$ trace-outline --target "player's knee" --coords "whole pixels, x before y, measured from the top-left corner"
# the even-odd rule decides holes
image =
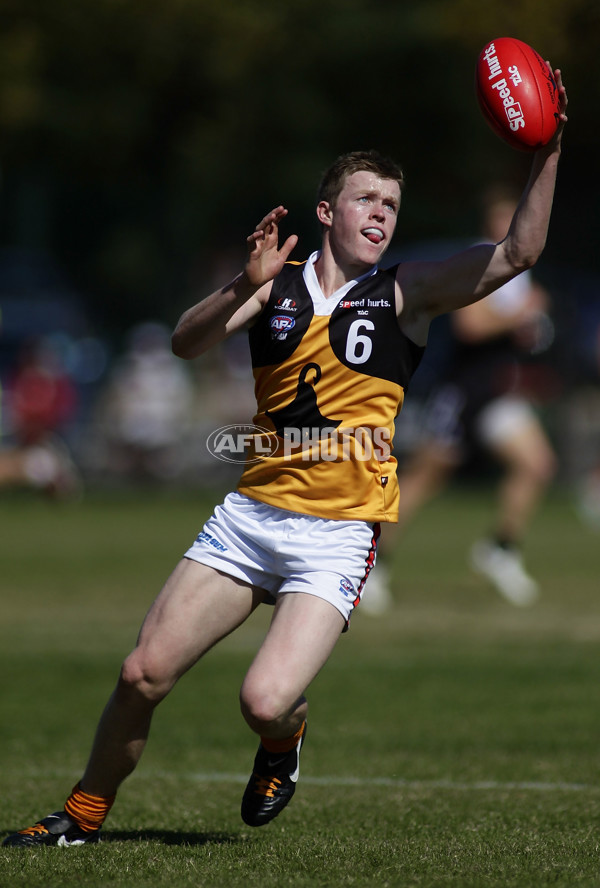
[[[140,697],[149,702],[155,704],[164,698],[172,687],[173,682],[152,664],[147,661],[139,651],[135,650],[123,663],[119,679],[119,690],[127,695]]]
[[[538,457],[529,463],[529,472],[540,486],[545,487],[552,483],[558,471],[558,462],[556,456],[551,452],[538,454]]]
[[[558,459],[554,453],[549,453],[543,463],[542,470],[544,474],[544,479],[546,484],[552,483],[558,474]]]
[[[244,685],[240,694],[240,705],[243,716],[252,729],[260,731],[267,726],[278,722],[288,714],[290,707],[289,701],[284,695],[273,688],[248,687]]]

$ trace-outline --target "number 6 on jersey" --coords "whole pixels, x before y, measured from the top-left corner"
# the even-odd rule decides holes
[[[347,361],[354,364],[361,364],[366,362],[370,357],[372,350],[372,340],[367,336],[359,332],[361,329],[374,330],[375,326],[373,322],[369,320],[356,320],[351,325],[348,332],[345,355]]]

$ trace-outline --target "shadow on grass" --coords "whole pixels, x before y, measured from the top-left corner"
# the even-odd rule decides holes
[[[213,832],[202,833],[160,830],[143,830],[139,831],[103,831],[101,840],[102,844],[114,842],[158,842],[165,845],[184,846],[202,846],[211,844],[218,845],[235,844],[247,841],[246,837],[233,834]]]

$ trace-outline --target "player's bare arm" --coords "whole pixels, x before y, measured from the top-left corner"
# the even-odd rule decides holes
[[[560,97],[560,124],[553,139],[535,153],[528,182],[514,215],[506,238],[498,244],[480,244],[439,262],[409,262],[400,264],[397,275],[397,307],[400,323],[407,334],[417,342],[424,345],[430,320],[437,315],[471,304],[497,289],[513,277],[536,263],[545,246],[551,211],[563,130],[566,122],[567,95],[561,77],[561,72],[557,69],[555,75]]]
[[[297,242],[297,235],[290,235],[280,248],[279,243],[279,224],[288,212],[283,206],[279,206],[266,215],[247,239],[248,256],[243,271],[232,281],[183,313],[173,333],[172,340],[173,352],[180,358],[193,359],[247,324],[259,314],[268,298],[273,279],[280,272]]]

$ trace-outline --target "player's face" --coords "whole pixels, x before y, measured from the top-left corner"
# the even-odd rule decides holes
[[[377,174],[366,171],[359,171],[347,177],[343,188],[334,205],[327,205],[326,219],[320,218],[329,230],[330,243],[335,253],[344,261],[371,266],[378,262],[388,247],[395,229],[400,203],[400,188],[398,183],[393,180],[380,178]]]

